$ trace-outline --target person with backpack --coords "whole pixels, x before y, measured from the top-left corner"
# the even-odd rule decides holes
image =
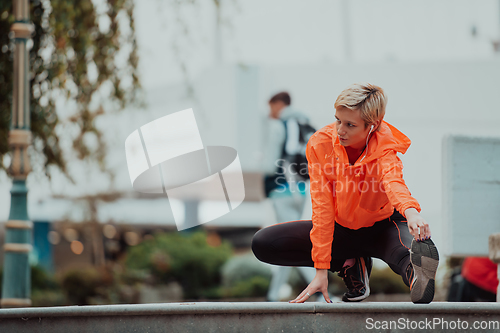
[[[309,198],[309,175],[306,154],[306,147],[309,139],[316,131],[310,124],[307,116],[291,107],[291,96],[286,92],[280,92],[269,99],[269,110],[268,135],[265,140],[268,153],[268,166],[272,160],[274,168],[268,168],[264,181],[266,197],[270,198],[275,212],[276,218],[279,223],[298,220],[303,218],[310,219],[311,215],[304,211],[305,202]],[[371,258],[360,258],[356,260],[352,259],[342,270],[340,274],[349,290],[343,297],[343,301],[359,301],[369,296],[369,289],[368,280],[371,269]],[[274,267],[270,288],[268,294],[268,300],[275,301],[279,300],[278,293],[279,289],[288,279],[291,270],[291,266]],[[299,267],[299,272],[309,284],[315,276],[314,269]]]
[[[305,152],[308,139],[316,131],[309,123],[309,119],[305,114],[294,109],[290,106],[291,102],[290,95],[286,92],[282,92],[273,96],[269,102],[270,111],[269,116],[269,129],[266,141],[267,149],[272,151],[271,156],[271,161],[273,166],[266,176],[265,183],[265,187],[266,197],[270,197],[271,191],[275,191],[278,193],[284,193],[291,189],[292,184],[302,192],[304,191],[304,182],[309,179],[307,163]],[[299,215],[301,210],[299,205],[298,207]]]

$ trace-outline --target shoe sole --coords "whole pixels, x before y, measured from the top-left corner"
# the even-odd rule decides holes
[[[410,260],[413,266],[414,276],[411,287],[411,301],[415,303],[427,304],[433,301],[435,289],[435,276],[439,262],[439,256],[438,251],[431,239],[418,242],[414,239],[412,241],[410,255]]]
[[[347,302],[359,302],[365,299],[370,295],[369,278],[369,274],[367,266],[365,262],[364,263],[364,275],[366,283],[365,282],[366,288],[365,294],[364,295],[352,298],[345,297],[347,296],[343,294],[342,301]],[[364,258],[361,259],[364,261]]]

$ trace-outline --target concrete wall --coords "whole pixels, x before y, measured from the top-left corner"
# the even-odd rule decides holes
[[[459,136],[448,136],[443,142],[443,207],[445,227],[444,239],[445,253],[449,255],[460,256],[476,255],[481,256],[489,256],[488,239],[491,234],[500,232],[500,138],[486,138]]]
[[[495,303],[434,303],[427,305],[417,305],[410,303],[360,303],[354,304],[338,303],[330,304],[313,302],[301,304],[277,303],[186,303],[69,307],[14,309],[0,309],[0,332],[32,333],[43,332],[60,333],[83,332],[103,333],[150,332],[311,332],[379,332],[383,331],[398,332],[439,332],[474,331],[473,325],[482,325],[487,329],[477,329],[482,332],[498,332],[500,323],[500,306]],[[388,330],[383,325],[392,325]]]

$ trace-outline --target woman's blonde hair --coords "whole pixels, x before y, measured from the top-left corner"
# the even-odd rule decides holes
[[[366,83],[356,83],[343,90],[337,99],[334,105],[335,109],[339,107],[344,107],[353,110],[360,110],[360,117],[365,121],[365,126],[378,120],[382,120],[384,118],[387,101],[387,98],[382,88],[372,84]]]

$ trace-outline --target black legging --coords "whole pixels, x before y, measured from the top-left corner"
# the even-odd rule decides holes
[[[401,275],[405,284],[409,285],[409,276],[413,271],[409,269],[410,261],[410,255],[409,250],[413,236],[409,232],[405,218],[395,210],[392,216],[384,220],[377,222],[372,227],[366,227],[355,230],[344,227],[335,222],[334,235],[332,245],[332,258],[329,270],[333,272],[340,271],[346,259],[361,257],[376,257],[386,262],[395,273]],[[305,220],[282,223],[270,226],[260,230],[254,235],[252,242],[252,251],[259,260],[271,264],[285,266],[304,266],[315,267],[311,256],[312,244],[310,238],[310,232],[313,226],[311,220]]]

